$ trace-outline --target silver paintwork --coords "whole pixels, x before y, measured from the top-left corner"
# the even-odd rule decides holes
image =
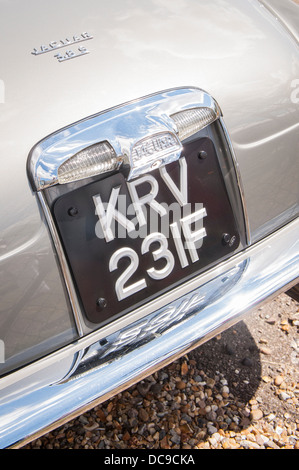
[[[0,431],[0,446],[5,447],[15,445],[19,439],[22,444],[51,428],[60,425],[65,421],[102,402],[174,360],[228,327],[240,320],[241,316],[257,306],[267,298],[299,279],[299,242],[298,238],[299,224],[298,219],[275,234],[214,269],[209,283],[203,275],[201,286],[196,287],[199,297],[197,308],[191,312],[191,316],[173,325],[161,335],[152,335],[149,328],[149,337],[143,336],[144,342],[123,355],[107,356],[107,362],[100,363],[88,372],[76,376],[76,371],[72,370],[73,376],[69,376],[55,385],[45,385],[42,389],[31,390],[25,396],[21,393],[15,395],[13,399],[2,399]],[[30,365],[25,372],[21,371],[6,377],[7,387],[19,382],[22,374],[28,377],[40,368],[50,371],[68,358],[93,345],[99,350],[98,342],[102,334],[102,330],[81,339],[73,345],[33,365],[30,372]],[[227,272],[233,284],[220,296],[215,295],[221,281],[226,278]],[[200,303],[200,296],[210,298],[206,305]],[[186,294],[190,296],[190,286]]]
[[[47,14],[47,23],[37,20],[44,15],[44,4],[37,0],[31,0],[25,9],[23,1],[1,3],[3,14],[0,19],[3,37],[11,37],[11,24],[27,24],[21,41],[2,41],[0,46],[2,61],[1,78],[6,84],[5,103],[1,105],[1,127],[4,137],[0,144],[1,166],[4,172],[5,161],[15,161],[13,180],[17,189],[11,207],[22,208],[21,200],[29,207],[18,221],[19,225],[31,214],[35,220],[22,233],[26,241],[35,236],[39,215],[23,175],[26,156],[33,145],[46,136],[74,122],[127,101],[167,88],[190,85],[206,89],[220,102],[244,178],[244,187],[253,237],[254,241],[272,230],[272,219],[279,216],[284,224],[296,212],[297,184],[294,177],[298,170],[298,106],[290,101],[292,80],[298,78],[298,48],[280,23],[255,0],[215,0],[213,4],[197,1],[156,1],[144,3],[113,0],[103,8],[101,2],[90,0],[86,2],[83,13],[75,0],[71,15],[68,1],[54,2]],[[69,34],[81,34],[83,24],[94,39],[88,43],[92,52],[76,61],[69,60],[61,67],[49,53],[37,57],[31,54],[32,47]],[[288,156],[284,155],[283,180],[289,184],[281,186],[281,159],[282,147],[288,147]],[[22,131],[16,143],[14,135],[16,128]],[[22,70],[21,74],[15,72],[15,63]],[[6,197],[3,187],[0,197]],[[278,134],[283,131],[282,141]]]
[[[259,0],[261,4],[265,6],[274,16],[274,17],[286,27],[294,38],[297,43],[299,42],[299,15],[298,0]]]

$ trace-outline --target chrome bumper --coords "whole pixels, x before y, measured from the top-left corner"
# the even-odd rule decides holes
[[[35,374],[39,373],[46,368],[57,367],[60,361],[69,356],[75,358],[75,364],[70,374],[59,382],[33,389],[0,402],[0,447],[20,446],[38,436],[104,401],[186,353],[237,322],[246,313],[261,303],[299,281],[299,220],[297,219],[271,236],[211,270],[200,278],[201,283],[197,287],[198,279],[185,284],[185,293],[176,299],[150,315],[128,326],[115,336],[100,340],[91,334],[74,344],[46,358],[35,366]],[[17,372],[7,378],[7,387],[18,388]]]

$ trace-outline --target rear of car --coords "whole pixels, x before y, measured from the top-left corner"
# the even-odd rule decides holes
[[[88,1],[81,12],[79,2],[56,2],[49,7],[42,1],[1,3],[1,42],[0,111],[1,204],[0,273],[1,279],[0,334],[0,447],[19,446],[110,397],[196,347],[238,321],[259,304],[287,289],[295,296],[299,275],[299,200],[298,120],[299,82],[298,41],[298,6],[292,1],[225,0],[216,2],[155,0],[146,3],[125,1],[99,2]],[[11,24],[18,24],[18,34],[11,40]]]

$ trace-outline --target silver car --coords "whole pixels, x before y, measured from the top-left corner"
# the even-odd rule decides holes
[[[36,0],[0,1],[0,152],[1,164],[0,261],[1,291],[0,314],[0,447],[18,447],[116,394],[225,330],[262,302],[285,290],[298,296],[299,262],[299,161],[298,157],[299,103],[298,2],[291,0],[121,0],[53,1],[49,4]]]

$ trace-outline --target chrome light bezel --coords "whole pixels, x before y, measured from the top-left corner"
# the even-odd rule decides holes
[[[31,150],[28,162],[28,172],[34,191],[40,191],[51,186],[59,184],[59,169],[69,160],[79,153],[94,145],[106,142],[111,146],[114,151],[116,159],[120,162],[117,169],[126,171],[126,176],[129,180],[149,171],[153,168],[169,163],[180,158],[182,148],[179,129],[175,121],[172,117],[188,110],[201,109],[209,110],[211,119],[201,126],[199,124],[197,131],[205,127],[221,117],[221,111],[217,103],[212,96],[200,89],[194,88],[179,88],[162,92],[110,109],[71,125],[53,134],[39,143]],[[146,141],[151,142],[160,135],[169,135],[173,140],[173,147],[166,148],[164,152],[159,151],[154,156],[144,154],[144,162],[140,164],[134,160],[134,153],[137,147]]]

